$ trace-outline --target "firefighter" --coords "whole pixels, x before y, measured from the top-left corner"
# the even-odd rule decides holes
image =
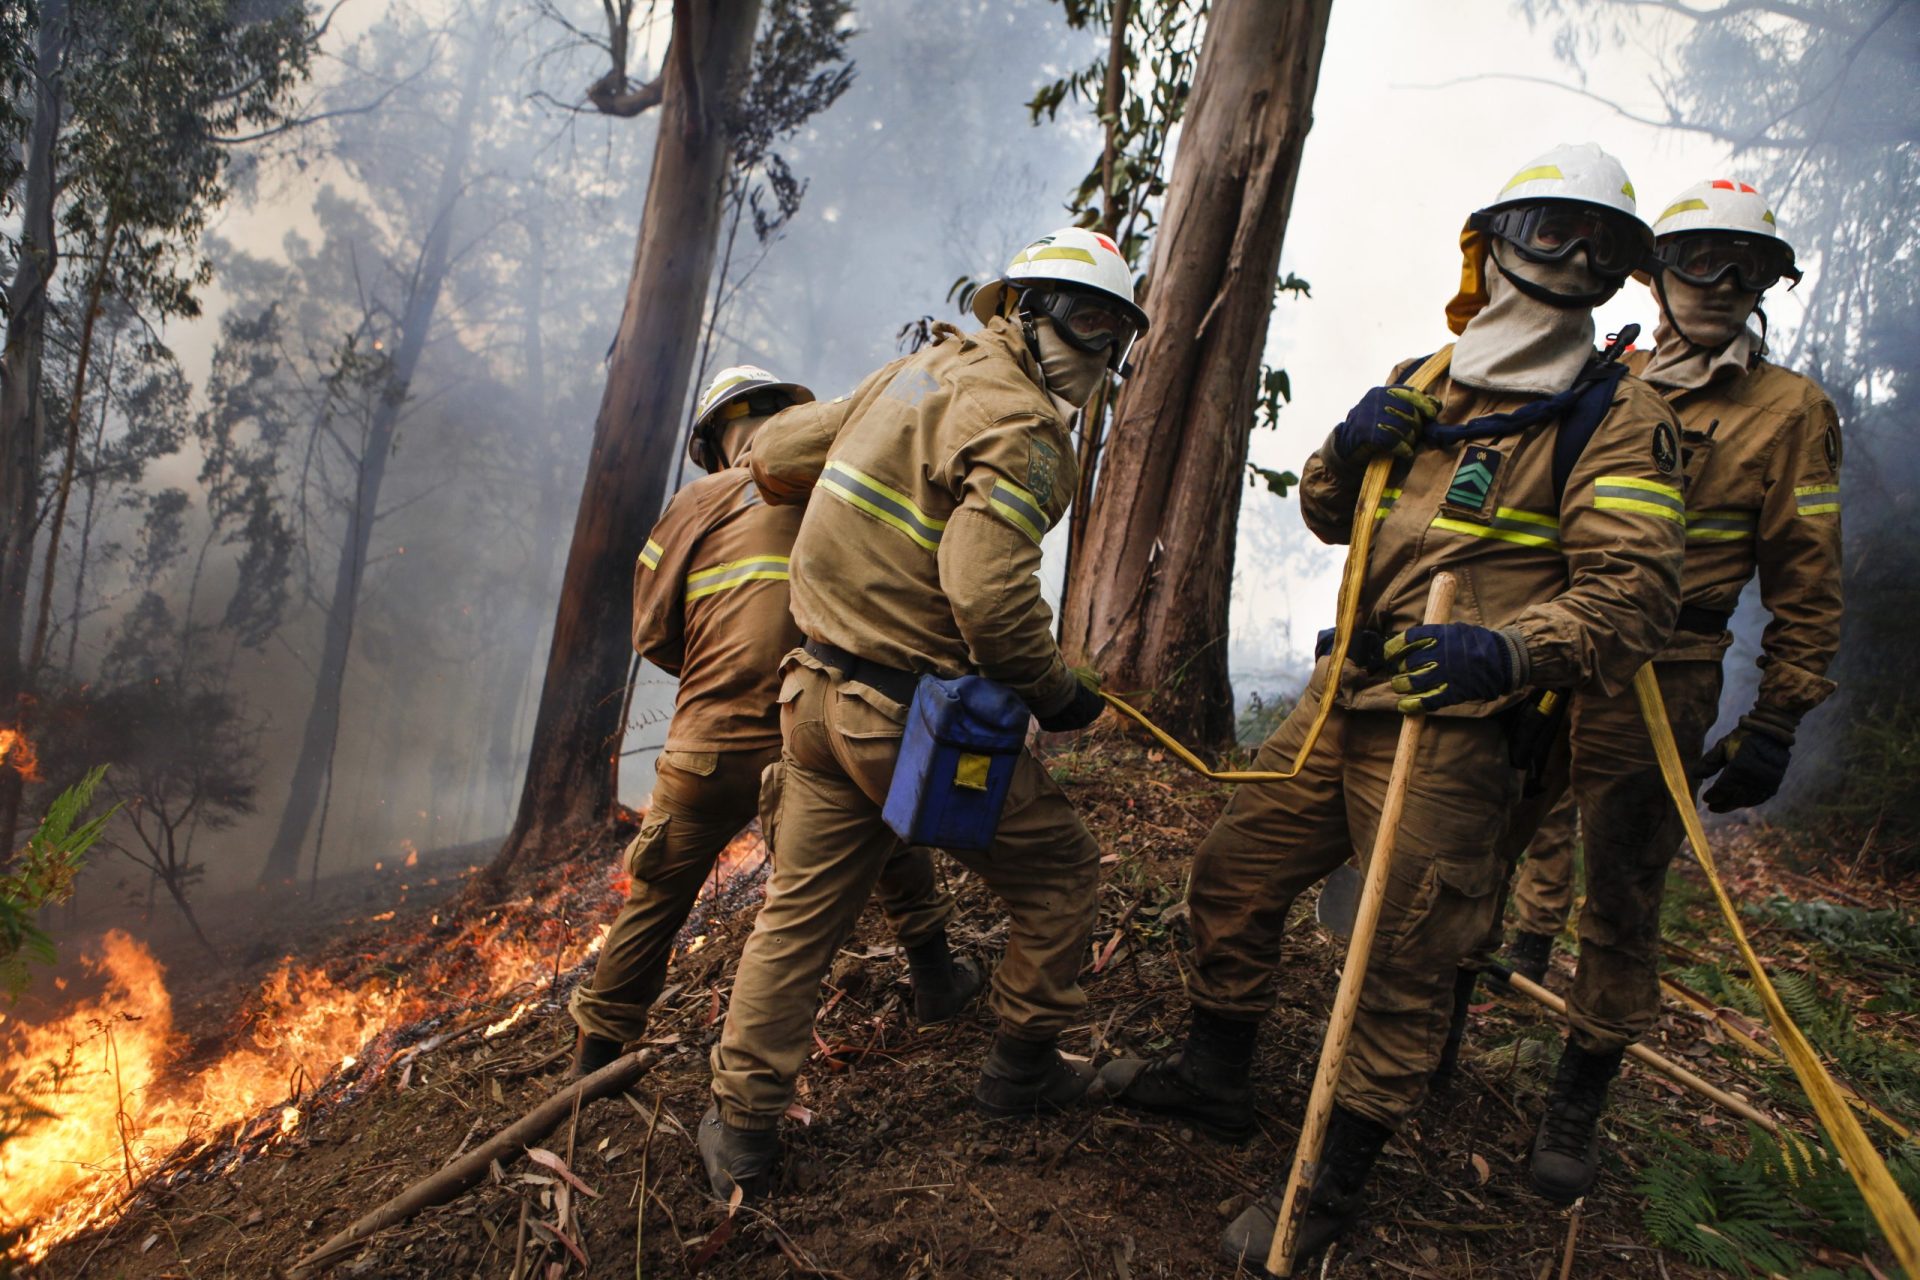
[[[1833,403],[1816,383],[1766,360],[1764,293],[1784,278],[1797,283],[1801,273],[1764,197],[1749,184],[1721,179],[1698,183],[1677,195],[1654,224],[1657,245],[1646,273],[1660,311],[1652,350],[1629,354],[1628,366],[1668,400],[1679,417],[1686,496],[1686,552],[1680,611],[1673,635],[1653,660],[1676,744],[1710,811],[1724,814],[1774,797],[1785,775],[1799,722],[1835,688],[1826,674],[1839,644],[1841,615],[1840,430]],[[1634,695],[1590,688],[1572,699],[1571,791],[1579,810],[1586,877],[1577,967],[1568,1003],[1569,1034],[1532,1153],[1531,1176],[1537,1191],[1568,1203],[1591,1188],[1596,1173],[1599,1116],[1626,1046],[1644,1034],[1658,1016],[1660,905],[1668,868],[1683,839],[1683,824],[1668,795]],[[1702,751],[1719,709],[1730,618],[1745,585],[1756,576],[1766,611],[1757,698],[1732,731]],[[1514,942],[1515,966],[1548,949],[1565,920],[1571,897],[1571,847],[1521,867],[1516,889],[1521,929]]]
[[[1012,690],[1048,732],[1086,727],[1104,708],[1096,688],[1062,661],[1038,578],[1042,539],[1076,492],[1077,464],[1066,425],[1145,328],[1126,263],[1108,237],[1071,227],[1029,245],[971,304],[983,327],[967,335],[941,324],[931,346],[876,371],[845,401],[790,410],[755,445],[752,473],[769,502],[793,501],[812,491],[794,550],[793,609],[807,642],[787,657],[781,689],[784,789],[776,807],[779,849],[765,903],[743,952],[724,1029],[712,1056],[714,1105],[701,1122],[698,1143],[715,1195],[764,1195],[779,1144],[776,1128],[808,1050],[820,981],[898,839],[881,818],[919,678],[979,674]],[[1085,1015],[1079,976],[1095,917],[1099,848],[1043,765],[1022,747],[991,849],[958,856],[1008,907],[1008,945],[990,986],[999,1029],[972,1094],[989,1115],[1025,1115],[1078,1102],[1093,1073],[1058,1054],[1057,1036]]]
[[[782,655],[800,639],[789,609],[789,556],[800,521],[799,508],[766,506],[760,499],[745,463],[757,431],[778,410],[815,399],[808,389],[744,364],[721,370],[703,392],[688,444],[688,458],[708,474],[677,492],[642,550],[635,569],[633,639],[637,652],[680,680],[653,795],[640,831],[624,853],[631,890],[603,945],[593,978],[576,989],[568,1005],[579,1030],[572,1071],[584,1075],[615,1060],[626,1043],[643,1035],[649,1009],[662,988],[675,940],[719,854],[750,822],[762,793],[764,772],[779,768],[778,669]],[[952,898],[937,881],[928,852],[915,847],[892,859],[881,879],[883,904],[908,959],[917,1019],[938,1022],[958,1014],[982,985],[978,966],[950,953],[946,932]]]
[[[1326,543],[1350,542],[1363,473],[1374,456],[1395,457],[1361,591],[1353,660],[1336,679],[1323,655],[1299,704],[1259,752],[1256,769],[1288,767],[1325,697],[1335,701],[1320,742],[1295,779],[1240,787],[1196,854],[1188,897],[1194,945],[1183,966],[1193,1012],[1184,1045],[1159,1059],[1118,1059],[1101,1070],[1102,1091],[1122,1104],[1180,1118],[1233,1141],[1254,1129],[1250,1067],[1260,1020],[1271,1006],[1286,917],[1297,896],[1372,843],[1403,714],[1428,715],[1397,835],[1371,961],[1298,1247],[1302,1257],[1323,1247],[1357,1212],[1364,1183],[1385,1141],[1421,1103],[1447,1031],[1456,965],[1489,928],[1503,878],[1498,843],[1523,783],[1509,740],[1509,714],[1535,686],[1622,691],[1669,630],[1675,613],[1683,534],[1677,430],[1668,406],[1594,346],[1593,313],[1644,260],[1652,240],[1619,162],[1591,144],[1559,147],[1522,168],[1465,226],[1463,288],[1447,311],[1457,337],[1448,370],[1422,394],[1399,384],[1371,389],[1305,465],[1300,498],[1307,525]],[[1228,1258],[1264,1260],[1274,1231],[1278,1194],[1249,1207],[1221,1238]],[[1459,579],[1453,622],[1421,623],[1431,577],[1444,569]],[[1396,365],[1392,385],[1423,362]]]

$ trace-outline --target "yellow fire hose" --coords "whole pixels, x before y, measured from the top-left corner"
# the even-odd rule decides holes
[[[1379,507],[1393,463],[1391,454],[1371,459],[1364,474],[1336,609],[1336,627],[1327,675],[1316,714],[1290,768],[1284,771],[1226,771],[1213,769],[1137,709],[1115,695],[1103,692],[1102,697],[1112,706],[1133,720],[1192,770],[1212,780],[1235,784],[1292,780],[1311,756],[1332,709],[1353,633]],[[1452,344],[1431,355],[1404,383],[1422,393],[1449,366]]]
[[[1920,1221],[1809,1042],[1791,1018],[1748,939],[1732,901],[1717,873],[1666,713],[1653,667],[1648,664],[1635,677],[1634,688],[1668,789],[1684,822],[1689,844],[1708,881],[1749,973],[1780,1048],[1906,1274],[1920,1277]]]

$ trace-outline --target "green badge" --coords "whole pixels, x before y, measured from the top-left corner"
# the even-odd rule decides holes
[[[1041,440],[1035,438],[1031,443],[1026,486],[1040,507],[1050,508],[1052,491],[1059,468],[1060,456],[1052,446]]]
[[[1498,451],[1479,446],[1471,446],[1464,452],[1445,495],[1446,505],[1479,512],[1485,507],[1492,492],[1496,476],[1503,459]]]

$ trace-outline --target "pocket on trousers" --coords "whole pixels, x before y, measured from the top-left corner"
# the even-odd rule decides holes
[[[666,857],[671,816],[657,809],[646,816],[639,832],[627,847],[624,859],[625,869],[628,875],[637,880],[649,880],[660,868]]]
[[[696,752],[673,750],[663,750],[657,760],[656,769],[671,768],[700,777],[710,777],[716,770],[719,756],[717,752]]]
[[[905,725],[887,712],[842,686],[837,686],[831,691],[832,705],[831,727],[840,736],[851,739],[901,738]]]
[[[1499,859],[1491,856],[1466,858],[1435,857],[1429,865],[1409,916],[1390,952],[1397,966],[1451,969],[1479,943],[1488,928],[1488,910],[1493,907],[1504,878]]]

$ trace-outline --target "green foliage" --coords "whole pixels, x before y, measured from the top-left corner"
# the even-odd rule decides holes
[[[1298,698],[1281,695],[1264,695],[1256,691],[1249,695],[1247,704],[1240,712],[1236,720],[1235,737],[1237,744],[1244,747],[1257,747],[1273,734],[1291,711]]]
[[[87,853],[120,806],[84,822],[80,821],[107,769],[97,766],[54,799],[42,821],[8,871],[0,877],[0,987],[12,1000],[28,985],[31,961],[51,965],[57,958],[52,938],[38,926],[34,915],[43,905],[67,901]],[[0,1137],[7,1129],[5,1100],[0,1098]]]
[[[1779,895],[1763,905],[1762,912],[1774,922],[1813,939],[1825,946],[1840,960],[1870,960],[1905,966],[1920,966],[1920,925],[1896,909],[1869,910],[1851,907],[1824,900],[1798,902]]]
[[[1817,1265],[1812,1250],[1819,1244],[1859,1254],[1878,1234],[1873,1218],[1841,1161],[1819,1141],[1795,1136],[1776,1138],[1750,1125],[1748,1150],[1736,1160],[1700,1146],[1692,1138],[1660,1132],[1660,1154],[1646,1165],[1636,1188],[1646,1199],[1642,1219],[1652,1239],[1696,1264],[1717,1268],[1731,1274],[1862,1280],[1869,1274],[1859,1267],[1835,1270]],[[1908,1198],[1920,1198],[1920,1149],[1909,1143],[1893,1151],[1887,1163]]]

